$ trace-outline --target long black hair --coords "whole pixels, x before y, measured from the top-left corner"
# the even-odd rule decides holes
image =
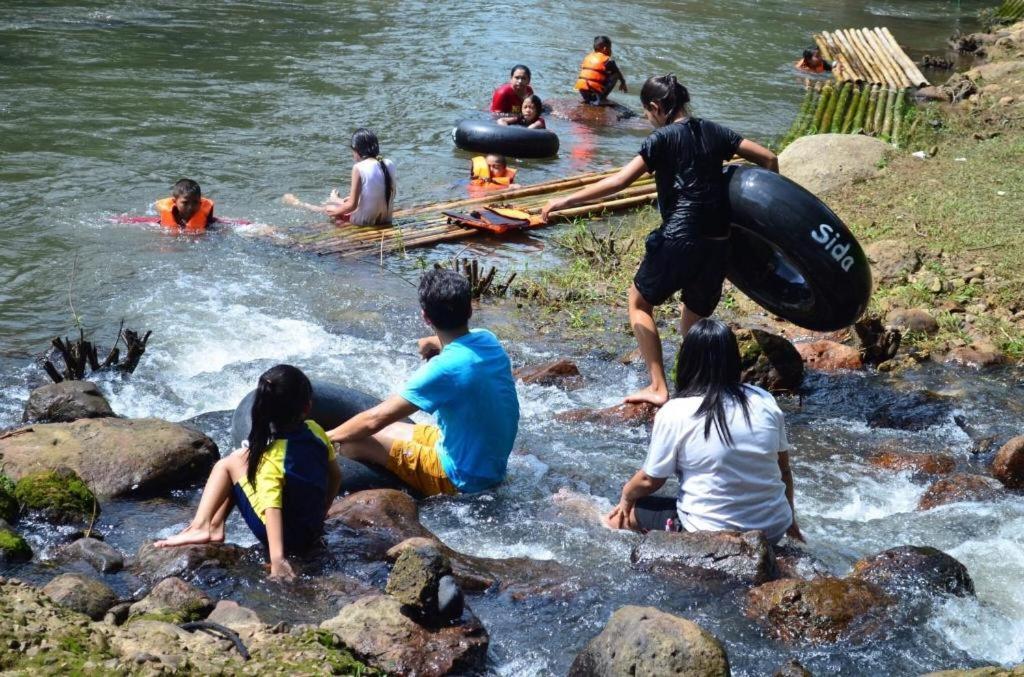
[[[379,142],[375,133],[366,128],[359,128],[352,134],[350,147],[364,159],[375,159],[379,164],[384,176],[385,186],[385,204],[390,204],[393,190],[392,179],[383,158],[380,154]]]
[[[705,417],[704,436],[709,440],[712,424],[724,444],[731,445],[733,441],[729,428],[725,408],[726,401],[731,399],[741,407],[745,421],[750,427],[750,420],[747,394],[741,381],[740,355],[735,334],[725,323],[713,319],[700,319],[686,334],[676,362],[676,397],[704,397],[696,413]]]
[[[312,399],[312,386],[305,374],[299,368],[286,364],[279,364],[264,372],[259,378],[251,411],[251,427],[248,437],[249,454],[247,468],[247,477],[250,483],[255,485],[258,466],[265,452],[275,439],[275,434],[301,423]]]
[[[673,121],[680,111],[688,113],[688,105],[690,101],[689,93],[686,87],[679,83],[675,75],[670,74],[662,76],[654,76],[647,79],[642,87],[640,96],[642,104],[645,109],[649,109],[652,103],[658,103],[660,111],[667,114],[667,121]]]

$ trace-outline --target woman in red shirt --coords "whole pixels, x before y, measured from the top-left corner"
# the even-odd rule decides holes
[[[490,108],[492,113],[501,118],[512,117],[517,119],[520,115],[524,98],[534,93],[530,86],[531,72],[527,66],[518,63],[512,69],[510,75],[510,81],[497,88],[494,92]]]

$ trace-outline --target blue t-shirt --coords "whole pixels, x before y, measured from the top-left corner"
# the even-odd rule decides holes
[[[487,330],[475,329],[445,346],[439,354],[421,366],[408,381],[400,396],[421,410],[435,415],[442,435],[438,450],[443,469],[455,487],[464,492],[480,491],[502,482],[518,428],[519,406],[509,358],[494,334]]]

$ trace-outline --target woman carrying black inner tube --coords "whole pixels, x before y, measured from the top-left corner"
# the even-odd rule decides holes
[[[773,545],[785,535],[803,541],[795,516],[793,481],[783,414],[769,392],[740,382],[740,355],[733,330],[719,320],[701,319],[687,332],[677,363],[676,395],[657,412],[646,462],[623,487],[619,503],[604,518],[605,525],[613,529],[710,531],[731,530],[740,531],[761,530]],[[673,473],[680,480],[678,498],[652,496]]]
[[[682,293],[681,326],[684,335],[697,320],[712,314],[720,299],[729,257],[729,220],[727,188],[721,165],[736,155],[777,173],[778,159],[770,150],[714,122],[689,116],[689,91],[672,75],[648,78],[640,94],[646,117],[656,129],[644,142],[637,156],[616,173],[567,197],[550,200],[541,213],[546,221],[552,211],[568,208],[622,191],[647,171],[655,175],[662,225],[647,237],[645,254],[629,292],[629,318],[651,378],[649,386],[624,398],[628,402],[649,402],[660,407],[669,398],[664,369],[661,341],[653,317],[653,308],[667,301],[677,291]]]

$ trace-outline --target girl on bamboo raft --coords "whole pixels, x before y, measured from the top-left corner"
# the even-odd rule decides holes
[[[641,91],[641,101],[646,117],[656,129],[642,144],[637,156],[615,174],[566,197],[551,199],[541,211],[546,222],[550,213],[620,192],[646,173],[654,173],[662,224],[646,238],[645,254],[629,291],[629,318],[650,375],[650,385],[624,398],[628,402],[647,402],[660,406],[669,399],[660,338],[653,317],[654,306],[667,302],[676,292],[681,292],[681,327],[684,335],[697,320],[711,315],[719,302],[729,258],[729,212],[723,164],[735,155],[778,173],[778,159],[769,149],[713,122],[691,116],[689,91],[672,75],[648,78]]]

